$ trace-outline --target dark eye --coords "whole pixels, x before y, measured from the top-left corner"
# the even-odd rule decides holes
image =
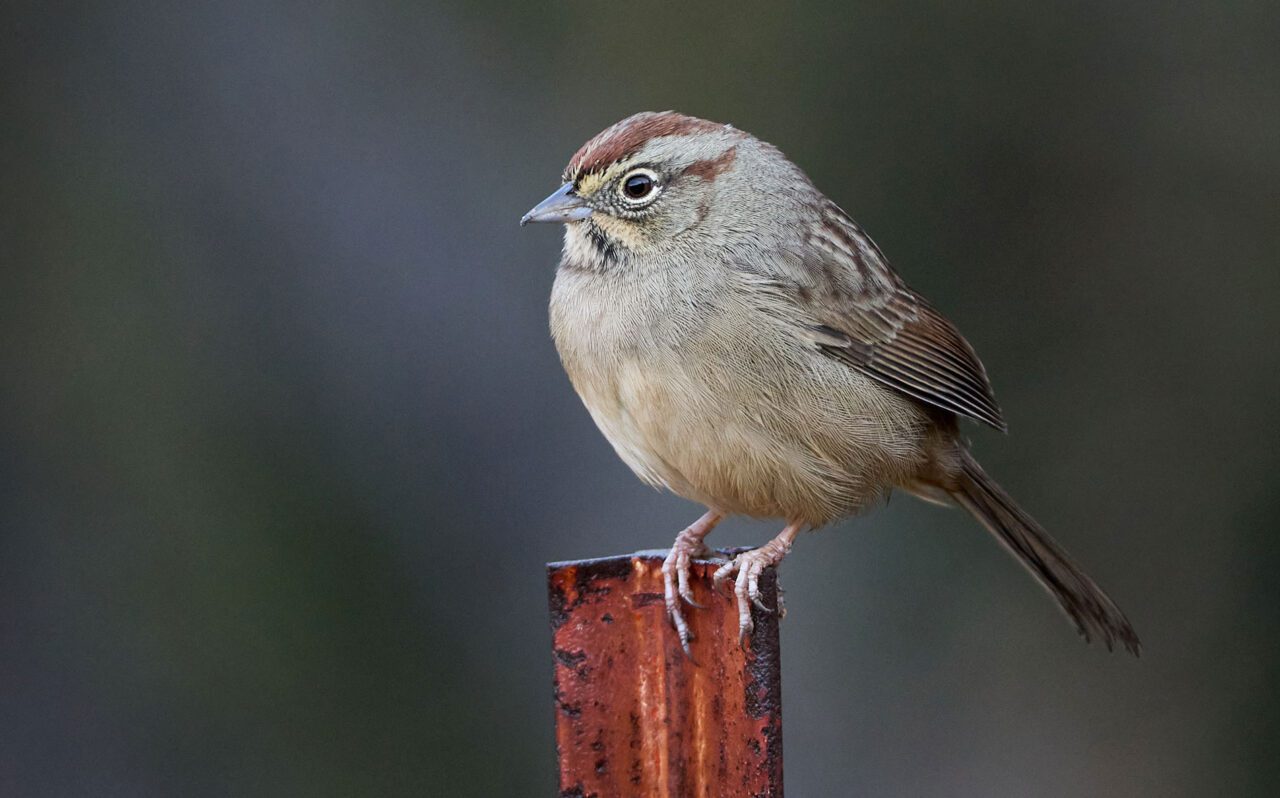
[[[636,173],[626,177],[622,185],[623,193],[630,199],[637,200],[645,198],[653,191],[655,184],[654,178],[650,175],[645,173]]]

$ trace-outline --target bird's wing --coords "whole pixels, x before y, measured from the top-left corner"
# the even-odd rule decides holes
[[[870,302],[830,309],[822,315],[815,331],[821,339],[815,342],[822,351],[859,369],[877,381],[917,400],[982,422],[1003,431],[1006,427],[983,367],[972,348],[951,323],[914,292],[904,288]]]
[[[760,286],[787,299],[800,335],[825,354],[846,363],[880,383],[920,402],[980,421],[1002,431],[1007,429],[982,363],[955,326],[893,273],[874,242],[841,210],[832,203],[823,209],[822,222],[806,233],[803,255],[790,254],[763,271],[758,269],[750,276]]]

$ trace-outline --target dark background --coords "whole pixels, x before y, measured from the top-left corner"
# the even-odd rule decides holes
[[[779,145],[870,231],[903,275],[958,323],[982,355],[1013,429],[1009,437],[970,427],[981,459],[1067,545],[1130,614],[1147,646],[1140,661],[1082,645],[1035,585],[967,517],[898,497],[885,510],[802,540],[782,571],[791,612],[783,628],[788,788],[793,795],[1180,796],[1277,794],[1280,641],[1276,404],[1279,385],[1280,13],[1274,3],[1179,4],[1043,3],[744,4],[699,10],[598,3],[64,4],[13,2],[0,15],[0,367],[0,795],[11,796],[552,795],[555,785],[544,561],[665,546],[699,508],[640,486],[597,433],[562,373],[545,326],[560,230],[516,227],[518,216],[556,187],[562,165],[583,140],[632,111],[670,108],[734,124]],[[721,545],[763,542],[778,525],[731,521],[712,538]]]

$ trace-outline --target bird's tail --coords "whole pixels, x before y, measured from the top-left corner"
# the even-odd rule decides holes
[[[1117,606],[1071,559],[1037,522],[1018,506],[1011,496],[990,478],[966,451],[963,455],[963,469],[951,496],[988,529],[1007,550],[1013,554],[1054,597],[1087,642],[1099,636],[1110,651],[1117,640],[1136,657],[1140,652],[1140,642],[1129,621]]]

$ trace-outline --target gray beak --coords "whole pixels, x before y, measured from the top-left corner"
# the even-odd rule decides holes
[[[584,220],[591,215],[592,209],[579,197],[571,193],[574,187],[573,183],[566,183],[527,213],[520,220],[521,227],[530,222],[568,222]]]

